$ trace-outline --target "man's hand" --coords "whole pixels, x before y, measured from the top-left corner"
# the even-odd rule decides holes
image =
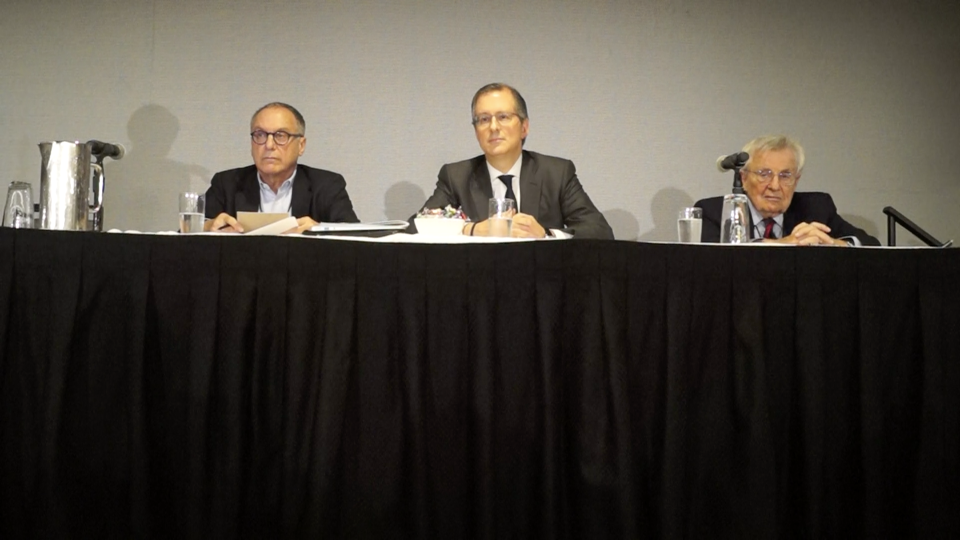
[[[522,238],[543,238],[547,235],[545,230],[532,215],[517,213],[512,216],[512,223],[511,236]],[[463,234],[477,236],[488,236],[490,228],[489,220],[485,220],[477,223],[468,223],[464,225]]]
[[[204,226],[204,231],[211,232],[240,233],[244,232],[243,228],[235,218],[225,213],[220,213],[215,219],[205,221]]]
[[[486,220],[478,222],[465,224],[462,233],[463,235],[472,236],[488,236],[489,232],[489,220]]]
[[[298,218],[297,221],[298,226],[287,231],[281,234],[301,234],[305,231],[318,224],[318,223],[308,216],[303,216],[305,217]]]
[[[544,238],[546,235],[546,231],[537,221],[533,216],[522,213],[518,213],[513,216],[511,236],[522,238]]]
[[[831,238],[828,233],[832,230],[827,226],[817,222],[803,222],[794,227],[794,228],[789,236],[776,240],[774,242],[799,245],[834,245],[846,247],[849,244],[842,240]]]

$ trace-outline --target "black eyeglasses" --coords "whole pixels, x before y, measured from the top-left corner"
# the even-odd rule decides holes
[[[302,134],[291,134],[284,131],[268,132],[261,130],[257,130],[250,133],[253,143],[260,145],[265,145],[269,135],[273,137],[275,143],[279,146],[283,146],[290,142],[292,138],[302,137]]]

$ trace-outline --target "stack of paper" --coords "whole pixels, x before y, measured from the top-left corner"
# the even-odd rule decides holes
[[[278,235],[297,228],[297,219],[285,213],[237,212],[237,219],[244,230],[244,235]]]

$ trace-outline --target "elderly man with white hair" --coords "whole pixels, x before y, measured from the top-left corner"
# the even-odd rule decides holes
[[[831,196],[821,192],[795,192],[803,171],[804,161],[804,150],[796,140],[784,135],[758,137],[746,144],[743,149],[751,157],[742,170],[743,187],[749,201],[751,217],[751,237],[759,241],[803,245],[833,244],[838,246],[863,245],[880,246],[880,241],[844,220],[838,213]],[[719,242],[723,197],[714,197],[696,202],[703,212],[701,240],[705,242]]]

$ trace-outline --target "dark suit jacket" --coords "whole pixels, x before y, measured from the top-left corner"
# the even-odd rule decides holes
[[[359,222],[346,191],[344,178],[339,174],[298,164],[293,186],[291,213],[296,218],[307,216],[318,222]],[[206,193],[205,214],[207,218],[214,218],[222,212],[236,217],[238,211],[257,212],[260,206],[260,191],[255,165],[219,172],[214,175]]]
[[[798,192],[793,195],[791,203],[784,215],[783,226],[783,236],[789,235],[795,226],[802,222],[819,222],[831,228],[830,236],[834,238],[855,236],[863,245],[880,246],[880,242],[862,230],[845,221],[838,213],[830,194],[819,192]],[[703,213],[701,241],[717,243],[720,239],[720,221],[724,197],[714,197],[698,201],[695,206],[701,208]],[[754,235],[756,231],[751,221],[750,234]]]
[[[523,151],[520,178],[520,212],[532,215],[545,229],[560,229],[573,233],[576,238],[590,238],[613,239],[613,233],[603,215],[599,212],[583,189],[577,177],[574,164],[568,160],[527,151]],[[435,191],[422,208],[443,208],[447,206],[460,207],[472,221],[479,222],[488,218],[488,200],[493,197],[490,175],[486,163],[485,156],[481,155],[472,159],[444,165],[440,170]]]

